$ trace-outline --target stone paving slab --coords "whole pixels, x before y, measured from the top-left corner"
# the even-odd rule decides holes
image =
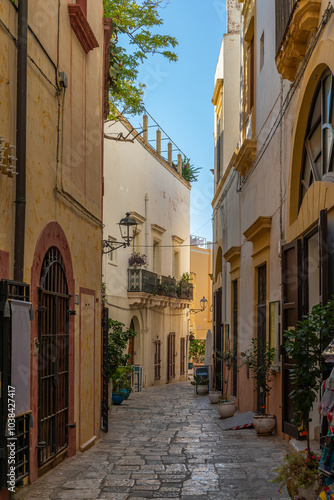
[[[186,383],[152,387],[132,394],[126,403],[112,409],[109,422],[109,434],[102,433],[101,439],[94,447],[63,462],[31,485],[20,490],[13,496],[13,500],[77,500],[142,500],[146,499],[175,500],[243,500],[255,500],[290,499],[285,489],[278,495],[277,484],[269,482],[272,468],[280,462],[287,450],[287,444],[276,436],[258,437],[254,429],[223,431],[216,405],[211,405],[207,396],[195,395],[192,386]]]

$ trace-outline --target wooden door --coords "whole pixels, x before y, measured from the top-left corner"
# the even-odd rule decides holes
[[[301,316],[301,308],[302,286],[303,279],[302,270],[302,244],[301,240],[295,240],[292,242],[283,246],[282,251],[282,332],[281,338],[284,346],[284,331],[294,327]],[[290,369],[293,368],[295,361],[287,356],[282,345],[282,421],[282,426],[283,432],[293,437],[298,438],[298,429],[292,424],[293,418],[294,406],[290,400],[289,395],[293,388],[290,377]]]

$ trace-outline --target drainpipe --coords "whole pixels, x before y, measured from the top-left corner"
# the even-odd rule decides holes
[[[24,269],[24,252],[25,230],[26,183],[26,136],[27,122],[26,118],[27,114],[27,46],[28,24],[28,0],[19,0],[18,5],[18,40],[17,63],[17,105],[16,140],[17,170],[18,174],[16,180],[16,192],[15,231],[14,254],[14,280],[19,281],[23,281]]]

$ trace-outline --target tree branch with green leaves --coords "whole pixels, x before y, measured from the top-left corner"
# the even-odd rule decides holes
[[[145,108],[143,100],[145,85],[140,81],[138,76],[140,67],[150,55],[161,55],[171,62],[177,61],[177,56],[174,50],[178,43],[174,37],[155,32],[155,30],[163,25],[163,21],[158,11],[168,5],[169,0],[146,0],[141,2],[133,0],[104,0],[104,16],[113,19],[112,36],[110,46],[110,62],[108,78],[108,83],[110,87],[109,97],[110,107],[110,118],[118,119],[119,114],[126,114],[137,115],[143,113]],[[126,50],[119,45],[119,39],[126,36],[132,50]]]

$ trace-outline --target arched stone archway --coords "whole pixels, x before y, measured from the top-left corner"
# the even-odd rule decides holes
[[[38,328],[39,316],[38,312],[39,306],[39,289],[43,263],[49,249],[53,247],[59,250],[62,257],[67,282],[69,298],[69,309],[74,309],[74,303],[75,285],[71,254],[70,248],[65,234],[60,225],[56,222],[52,221],[45,225],[37,241],[35,249],[31,271],[31,300],[35,313],[35,319],[31,325],[31,406],[33,418],[36,423],[38,422],[38,349],[36,347],[39,335]],[[68,422],[74,422],[74,318],[69,316],[68,370]],[[32,482],[38,478],[38,457],[36,447],[38,443],[38,429],[36,424],[31,431],[31,458],[30,479]],[[69,430],[68,443],[68,456],[74,455],[76,450],[76,435],[75,430]]]

